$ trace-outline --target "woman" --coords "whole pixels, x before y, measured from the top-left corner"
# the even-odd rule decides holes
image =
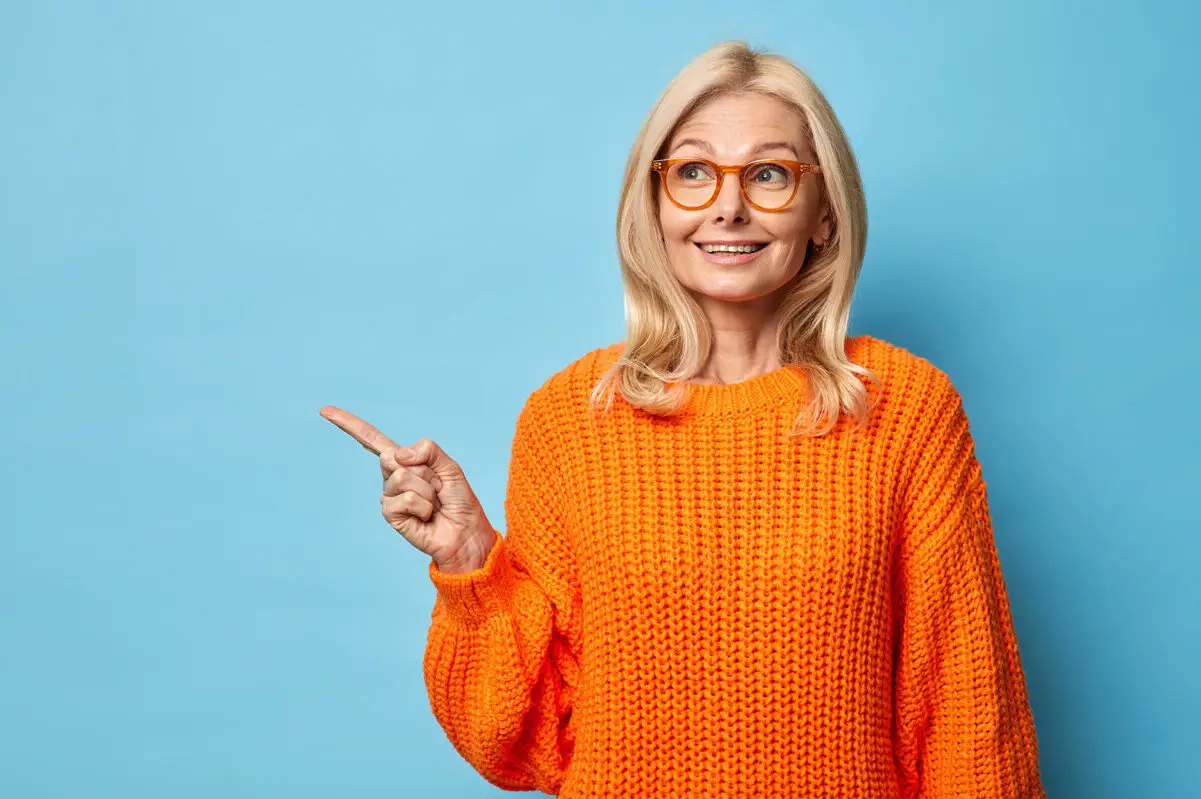
[[[943,372],[921,358],[872,336],[846,337],[850,301],[865,247],[866,212],[855,160],[842,129],[818,88],[791,62],[726,42],[702,54],[669,84],[637,136],[629,158],[617,225],[629,328],[625,341],[592,351],[554,375],[530,395],[517,421],[506,499],[507,535],[494,528],[456,463],[428,438],[403,449],[364,422],[333,407],[321,412],[381,457],[384,518],[431,559],[428,573],[437,590],[424,666],[432,711],[456,748],[491,784],[573,797],[720,797],[1042,797],[1034,726],[988,510],[985,487],[959,394]]]

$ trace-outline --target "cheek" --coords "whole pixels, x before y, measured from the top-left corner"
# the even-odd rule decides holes
[[[659,220],[667,246],[677,245],[692,235],[696,228],[696,221],[691,218],[693,215],[676,208],[668,203],[666,206],[660,205]]]
[[[787,271],[799,268],[806,252],[807,243],[811,234],[808,223],[807,216],[803,213],[772,214],[773,218],[763,220],[761,227],[775,242],[776,255],[774,261],[779,268]]]
[[[765,215],[761,225],[769,236],[782,242],[789,242],[802,241],[808,238],[810,234],[808,215],[800,208],[779,214]]]

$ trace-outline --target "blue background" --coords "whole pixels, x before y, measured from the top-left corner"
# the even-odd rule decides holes
[[[906,3],[719,2],[606,4],[5,2],[0,13],[0,494],[0,793],[6,797],[498,796],[454,751],[429,712],[420,662],[434,596],[423,557],[380,518],[376,459],[317,415],[325,403],[348,408],[402,441],[431,436],[458,460],[499,523],[513,423],[527,393],[572,359],[625,335],[612,226],[625,156],[639,124],[666,82],[692,57],[722,38],[742,38],[796,59],[828,93],[861,159],[872,229],[851,327],[928,357],[951,375],[964,397],[986,476],[1052,797],[1184,797],[1196,788],[1201,645],[1198,392],[1199,205],[1197,5],[1078,2]]]

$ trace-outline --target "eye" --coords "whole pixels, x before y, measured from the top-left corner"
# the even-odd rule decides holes
[[[749,181],[765,185],[786,185],[790,183],[792,177],[791,172],[786,166],[776,163],[767,163],[756,166],[749,177]]]
[[[714,174],[711,168],[707,164],[699,162],[689,162],[677,164],[674,170],[674,175],[678,180],[685,181],[705,181],[714,179]]]

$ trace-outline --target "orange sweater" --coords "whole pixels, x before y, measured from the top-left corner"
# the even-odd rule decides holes
[[[945,374],[926,361],[879,339],[861,335],[847,340],[847,357],[877,374],[884,386],[868,429],[853,435],[848,417],[821,439],[785,437],[804,400],[804,377],[788,367],[732,385],[691,385],[688,414],[670,419],[646,414],[618,398],[608,414],[589,412],[587,395],[623,344],[592,351],[556,374],[530,395],[517,421],[505,504],[507,535],[499,534],[483,568],[456,576],[428,566],[436,591],[423,670],[433,713],[458,752],[489,782],[511,791],[536,789],[564,797],[906,797],[943,798],[1042,797],[1035,730],[981,474],[960,396]]]

